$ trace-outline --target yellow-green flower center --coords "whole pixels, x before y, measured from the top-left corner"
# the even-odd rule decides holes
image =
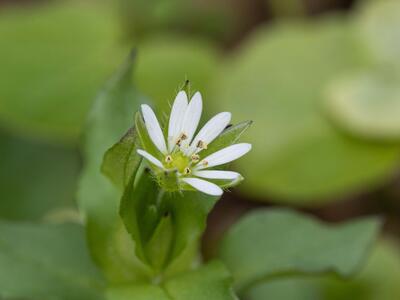
[[[166,156],[164,162],[164,166],[168,169],[174,169],[178,170],[178,172],[182,174],[187,174],[188,172],[187,168],[188,169],[190,170],[190,163],[191,161],[189,157],[185,156],[182,152],[179,151],[177,152]]]

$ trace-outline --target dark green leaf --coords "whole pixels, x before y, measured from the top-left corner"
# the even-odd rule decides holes
[[[134,255],[134,246],[119,217],[118,212],[121,193],[100,171],[104,153],[132,126],[134,113],[138,108],[139,104],[144,101],[132,85],[131,80],[133,61],[133,56],[127,61],[109,82],[108,84],[95,101],[87,123],[84,151],[85,164],[81,179],[78,195],[79,205],[86,218],[87,224],[89,247],[96,262],[102,269],[111,281],[123,281],[136,279],[140,270],[139,264]]]
[[[119,187],[122,188],[128,184],[130,178],[137,170],[139,166],[141,159],[136,153],[138,140],[137,139],[137,133],[133,127],[128,130],[128,131],[122,138],[122,139],[107,151],[104,156],[102,167],[102,172],[115,184]]]
[[[102,293],[105,284],[100,274],[91,261],[87,250],[82,227],[78,225],[67,224],[61,225],[42,225],[27,223],[12,223],[0,221],[0,297],[11,298],[23,298],[73,300],[91,299],[98,300],[103,298]]]
[[[366,218],[335,226],[324,224],[312,218],[290,210],[277,209],[273,210],[257,211],[246,216],[230,230],[223,240],[220,249],[220,257],[233,273],[235,284],[238,289],[243,290],[268,278],[272,279],[276,276],[281,276],[287,274],[309,274],[327,272],[334,272],[343,276],[348,276],[357,271],[369,250],[378,232],[380,222],[375,218]]]

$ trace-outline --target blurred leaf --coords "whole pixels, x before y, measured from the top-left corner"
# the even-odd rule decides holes
[[[366,1],[361,10],[356,23],[358,32],[359,32],[362,38],[364,38],[365,45],[372,53],[379,62],[387,63],[391,66],[396,65],[400,67],[399,59],[400,47],[400,2],[393,0],[384,0],[382,1]]]
[[[159,112],[164,111],[169,111],[170,107],[178,91],[185,79],[189,79],[194,89],[201,91],[205,103],[207,103],[209,92],[209,86],[213,79],[217,66],[217,55],[214,48],[205,42],[169,37],[151,39],[139,47],[139,54],[135,79],[137,83],[138,89],[148,96],[157,103],[157,109]]]
[[[279,299],[280,300],[334,300],[341,299],[364,300],[387,300],[398,299],[400,295],[399,281],[400,275],[400,258],[398,245],[387,241],[383,241],[373,250],[372,254],[362,272],[353,279],[339,279],[331,276],[302,278],[298,277],[279,279],[257,286],[248,293],[247,299],[252,300]]]
[[[121,4],[121,12],[126,30],[134,40],[143,40],[154,34],[162,34],[175,33],[184,34],[192,36],[202,36],[208,38],[220,38],[229,34],[232,30],[233,15],[234,11],[230,6],[230,2],[223,1],[211,2],[202,0],[198,1],[174,0],[154,0],[150,2],[146,0],[120,0]]]
[[[128,132],[121,138],[122,139],[118,142],[105,153],[102,165],[102,171],[113,183],[122,188],[128,184],[130,179],[131,175],[136,172],[141,160],[136,151],[136,144],[137,134],[133,127],[128,130]]]
[[[329,112],[337,123],[354,134],[369,138],[384,140],[400,140],[400,92],[399,81],[394,80],[393,76],[382,74],[366,73],[362,73],[342,78],[333,82],[332,86],[328,89],[326,105]]]
[[[195,271],[187,272],[171,279],[160,285],[152,285],[130,286],[110,289],[108,295],[108,300],[125,300],[129,299],[142,300],[228,300],[233,300],[237,299],[234,294],[231,288],[231,278],[229,273],[223,265],[219,262],[212,262]]]
[[[160,190],[156,182],[145,170],[134,185],[132,180],[125,190],[122,199],[120,213],[126,227],[136,243],[136,253],[141,260],[152,267],[156,274],[169,267],[167,274],[170,275],[189,268],[197,258],[198,254],[196,248],[199,239],[205,228],[207,216],[218,198],[195,192],[171,193]],[[170,265],[172,264],[172,271]]]
[[[77,153],[71,149],[66,149],[61,147],[53,146],[37,141],[20,139],[4,134],[0,134],[0,188],[1,192],[0,211],[0,218],[12,220],[22,219],[27,220],[37,220],[41,218],[46,214],[61,208],[75,208],[75,192],[79,166],[79,159]]]
[[[339,18],[319,21],[318,25],[299,23],[276,26],[270,31],[263,30],[253,35],[251,40],[226,62],[226,66],[222,69],[213,103],[224,110],[232,111],[235,118],[254,120],[254,125],[245,136],[253,145],[253,151],[237,163],[245,179],[242,189],[250,195],[262,200],[268,195],[273,196],[273,200],[301,204],[320,203],[335,199],[338,195],[376,186],[388,177],[398,165],[399,147],[375,144],[352,139],[335,130],[322,114],[319,106],[323,99],[323,91],[329,82],[345,71],[363,69],[371,63],[361,46],[354,37],[345,20]]]
[[[134,114],[140,103],[145,101],[133,87],[131,77],[134,58],[130,57],[109,82],[95,101],[88,119],[84,149],[84,156],[85,164],[81,179],[78,197],[80,209],[85,215],[87,224],[89,247],[96,262],[105,273],[108,279],[114,282],[129,281],[137,279],[143,271],[134,255],[134,246],[119,217],[118,211],[121,193],[100,171],[104,153],[132,126]]]
[[[273,280],[267,283],[261,284],[252,289],[247,293],[246,298],[248,300],[265,300],[269,299],[290,300],[322,300],[324,299],[318,285],[318,281],[314,278],[305,278],[298,277],[294,278],[286,278]],[[349,299],[345,297],[343,298],[336,298],[339,299]],[[356,299],[350,298],[354,300]]]
[[[24,135],[42,136],[51,140],[75,142],[79,135],[87,110],[99,87],[121,57],[121,47],[116,46],[118,34],[118,24],[107,6],[92,2],[62,1],[55,1],[41,5],[2,9],[0,16],[0,118],[5,127]]]
[[[235,286],[242,291],[266,279],[272,279],[277,276],[296,274],[309,274],[327,272],[333,272],[343,276],[349,276],[358,270],[378,232],[380,222],[375,218],[362,219],[345,224],[333,226],[329,226],[314,219],[290,210],[271,210],[257,211],[246,216],[233,227],[223,239],[220,250],[220,257],[232,273],[235,281]]]
[[[324,291],[326,300],[343,299],[345,298],[357,300],[391,300],[400,298],[400,250],[399,245],[393,242],[383,240],[374,250],[366,266],[363,270],[354,280],[346,281],[332,278],[323,282]]]
[[[56,299],[75,300],[90,299],[97,300],[102,299],[103,280],[98,271],[94,266],[88,255],[84,239],[84,233],[80,226],[71,224],[57,225],[44,225],[25,223],[15,223],[0,221],[0,296],[9,298],[27,297],[37,299]]]

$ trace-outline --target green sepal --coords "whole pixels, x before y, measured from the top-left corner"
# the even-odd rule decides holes
[[[127,132],[121,139],[106,152],[103,158],[103,162],[101,167],[101,171],[116,185],[121,188],[122,188],[128,184],[131,177],[137,170],[139,166],[141,161],[141,157],[136,152],[138,144],[138,136],[136,131],[134,127],[131,127]]]
[[[211,142],[207,149],[200,151],[199,155],[203,158],[215,152],[231,145],[237,142],[240,138],[243,133],[252,125],[253,121],[245,121],[235,125],[231,126],[225,129],[215,140]]]

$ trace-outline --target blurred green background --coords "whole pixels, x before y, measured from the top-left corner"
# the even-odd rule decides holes
[[[231,193],[226,193],[211,215],[203,246],[205,258],[213,255],[215,242],[229,225],[246,211],[266,206],[281,205],[294,207],[333,222],[351,219],[357,216],[375,214],[384,215],[386,221],[382,237],[367,265],[355,279],[345,281],[332,278],[295,278],[257,287],[248,295],[248,299],[264,297],[268,299],[326,299],[389,300],[400,299],[400,75],[400,0],[122,0],[94,1],[42,0],[0,0],[0,218],[9,220],[54,221],[77,219],[75,195],[81,163],[80,142],[87,112],[100,87],[134,47],[139,51],[133,79],[139,90],[151,99],[160,112],[167,111],[179,87],[188,78],[194,89],[202,92],[207,117],[220,111],[232,111],[234,122],[250,119],[256,122],[243,139],[253,144],[253,151],[234,165],[245,177],[244,184]]]

